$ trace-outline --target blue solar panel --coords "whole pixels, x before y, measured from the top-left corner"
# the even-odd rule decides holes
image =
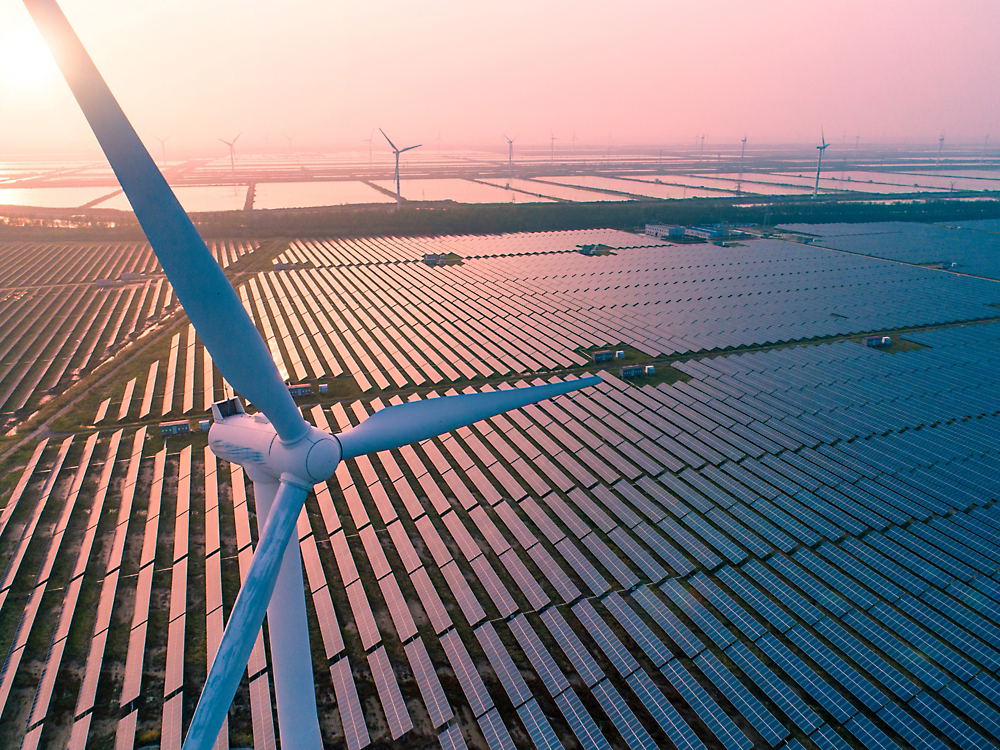
[[[768,635],[758,641],[758,645],[769,657],[822,707],[828,711],[839,722],[845,721],[856,713],[857,709],[827,682],[816,674],[806,663],[772,635]]]
[[[694,711],[727,750],[745,750],[753,744],[711,697],[692,675],[675,659],[660,669],[685,701]]]
[[[670,741],[680,750],[702,750],[704,745],[691,728],[645,672],[638,670],[628,677],[626,681],[645,706],[653,718],[666,734]]]
[[[768,710],[711,652],[705,652],[694,659],[694,663],[713,683],[764,739],[770,745],[775,745],[790,734],[783,723],[773,716]]]
[[[617,690],[606,679],[592,687],[592,692],[604,712],[610,719],[626,742],[630,750],[656,750],[656,744]]]
[[[733,590],[739,597],[760,614],[772,625],[783,633],[795,625],[794,619],[783,611],[780,606],[771,601],[767,596],[745,578],[732,568],[726,567],[717,572],[717,577]]]
[[[726,654],[775,704],[793,722],[807,734],[822,725],[823,721],[806,703],[753,654],[745,645],[739,643],[727,648]]]

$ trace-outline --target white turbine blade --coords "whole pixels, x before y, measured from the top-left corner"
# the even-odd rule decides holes
[[[370,416],[359,425],[337,435],[342,447],[344,459],[377,452],[418,442],[529,404],[602,382],[600,378],[588,377],[563,383],[487,393],[468,394],[431,399],[390,406]]]
[[[244,672],[274,588],[286,547],[293,532],[308,490],[282,480],[260,536],[249,571],[237,598],[183,744],[183,750],[211,750],[216,740]]]
[[[398,150],[395,146],[394,144],[381,128],[379,128],[380,131],[383,135],[393,150],[398,152]]]
[[[419,147],[423,144],[419,144],[404,148],[398,151],[400,152],[398,153],[402,153]]]
[[[288,392],[268,350],[234,290],[133,129],[55,0],[25,0],[25,4],[47,43],[82,110],[92,128],[182,306],[225,379],[268,417],[283,441],[299,440],[309,429]]]

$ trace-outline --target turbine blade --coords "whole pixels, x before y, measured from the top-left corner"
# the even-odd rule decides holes
[[[25,5],[42,34],[109,161],[182,306],[226,380],[269,418],[279,436],[286,441],[298,440],[309,429],[288,392],[268,350],[234,290],[146,150],[55,0],[25,0]]]
[[[514,409],[575,390],[602,382],[600,378],[591,377],[562,383],[489,393],[466,394],[406,403],[388,407],[370,416],[359,425],[337,435],[342,447],[344,459],[377,452],[421,441]]]
[[[183,744],[183,750],[211,750],[216,740],[244,672],[274,588],[286,547],[293,532],[308,491],[297,485],[282,481],[277,492],[258,542],[249,571],[238,595]]]
[[[399,150],[399,153],[405,152],[419,147],[423,144],[419,144],[408,147]]]
[[[380,131],[383,135],[391,147],[394,151],[398,151],[393,143],[381,128],[379,128]]]

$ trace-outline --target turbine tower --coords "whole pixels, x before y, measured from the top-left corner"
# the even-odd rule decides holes
[[[373,141],[374,127],[371,131],[369,138],[363,140],[363,142],[367,142],[369,146],[369,163],[370,169],[373,163],[372,158],[372,151]]]
[[[941,156],[943,148],[943,144],[945,139],[943,135],[939,139],[939,149],[936,162],[936,166],[940,164]]]
[[[746,145],[747,138],[745,135],[742,140],[739,178],[737,188],[737,194],[740,195],[741,193],[741,186],[743,174],[744,166],[745,145]]]
[[[402,149],[398,149],[384,132],[381,128],[379,128],[383,135],[386,139],[395,154],[395,177],[397,204],[396,209],[398,211],[401,205],[400,175],[399,168],[399,158],[401,153],[417,148],[422,144],[410,146]]]
[[[550,132],[550,161],[554,161],[554,143],[557,138],[551,130]]]
[[[217,139],[222,142],[228,146],[231,160],[231,167],[234,178],[235,176],[235,144],[241,134],[240,132],[232,141],[227,141],[221,138]]]
[[[217,456],[242,465],[254,484],[260,532],[252,561],[230,616],[184,742],[184,750],[210,750],[218,738],[267,611],[281,747],[298,750],[323,750],[318,718],[300,556],[295,527],[308,492],[316,484],[325,482],[343,459],[399,447],[436,436],[519,407],[600,382],[593,376],[565,383],[407,402],[384,409],[335,437],[307,424],[291,397],[267,347],[234,290],[133,129],[55,0],[25,0],[25,4],[45,39],[98,140],[180,302],[224,378],[262,412],[248,416],[239,396],[213,404],[209,444]]]
[[[509,147],[509,167],[508,182],[512,179],[513,159],[513,144],[518,136],[513,137],[515,138],[510,138],[505,135],[502,136],[508,141]]]
[[[814,190],[813,199],[817,198],[822,161],[824,151],[831,145],[825,141],[825,136],[821,130],[822,145],[816,147],[819,151],[819,156],[817,170],[816,181]]]
[[[172,135],[165,138],[160,138],[154,135],[154,139],[158,141],[161,146],[161,150],[162,162],[163,168],[166,168],[166,163],[165,144],[172,136]]]

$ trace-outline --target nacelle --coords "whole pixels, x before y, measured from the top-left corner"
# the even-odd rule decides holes
[[[276,481],[283,480],[292,482],[308,489],[325,480],[334,473],[342,457],[342,449],[338,439],[311,426],[306,435],[293,443],[285,444],[278,437],[273,427],[263,414],[250,415],[245,412],[238,398],[212,404],[215,420],[209,431],[209,445],[215,455],[244,467],[251,476],[263,474]]]

